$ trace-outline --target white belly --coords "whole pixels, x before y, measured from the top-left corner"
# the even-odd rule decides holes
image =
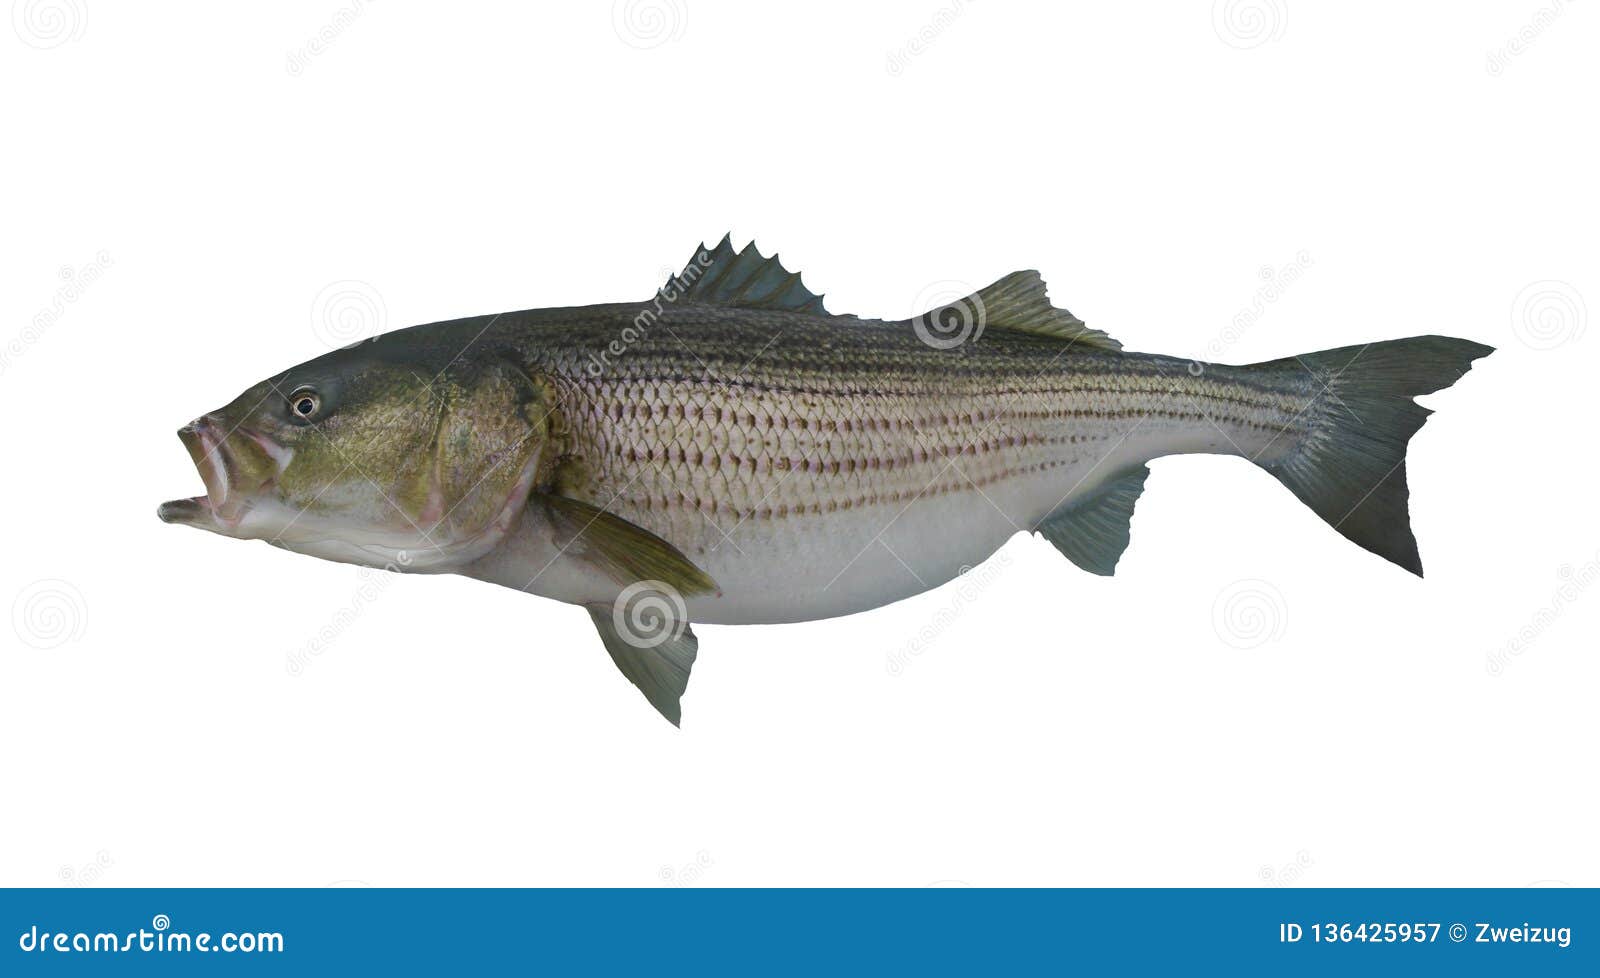
[[[944,584],[990,557],[1015,533],[1029,530],[1065,500],[1092,492],[1107,477],[1142,460],[1143,448],[1125,447],[1102,459],[1086,457],[1033,475],[983,486],[926,494],[912,501],[816,515],[717,526],[707,517],[697,538],[682,550],[718,583],[721,591],[685,599],[690,621],[711,624],[760,624],[804,621],[845,615],[878,607]],[[471,576],[568,603],[588,605],[612,603],[623,586],[603,576],[580,557],[557,546],[549,529],[530,519],[494,552],[470,568]],[[947,474],[963,481],[955,469]]]
[[[1128,444],[1102,458],[1084,457],[1029,477],[918,498],[915,502],[739,529],[696,560],[723,587],[722,594],[698,596],[687,601],[692,621],[726,624],[793,622],[839,616],[879,607],[939,586],[987,560],[1016,533],[1030,531],[1050,512],[1067,501],[1093,493],[1106,478],[1148,460],[1149,444]]]

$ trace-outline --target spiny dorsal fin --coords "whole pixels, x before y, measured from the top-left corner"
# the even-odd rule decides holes
[[[1054,307],[1049,303],[1045,283],[1036,270],[1022,270],[1011,274],[969,296],[925,313],[920,318],[935,324],[946,322],[949,316],[959,317],[964,322],[976,322],[981,329],[1003,329],[1031,333],[1063,339],[1082,347],[1120,352],[1122,344],[1102,331],[1092,329],[1066,310]]]
[[[663,295],[673,295],[705,303],[736,307],[769,309],[827,315],[821,296],[811,293],[802,282],[800,273],[791,273],[782,266],[777,255],[767,258],[761,255],[753,242],[736,254],[731,244],[731,235],[726,235],[715,248],[709,249],[702,245],[679,274],[668,280],[661,290]]]

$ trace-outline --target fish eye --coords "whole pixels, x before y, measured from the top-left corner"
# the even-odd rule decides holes
[[[295,420],[305,422],[313,420],[318,414],[322,407],[322,400],[315,390],[305,387],[296,390],[288,399],[290,414]]]

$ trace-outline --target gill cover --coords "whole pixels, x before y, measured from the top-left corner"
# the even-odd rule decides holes
[[[410,555],[417,570],[438,564],[455,565],[477,559],[503,539],[520,514],[540,474],[542,449],[547,442],[549,411],[542,390],[521,367],[505,360],[451,367],[429,385],[427,409],[431,416],[430,439],[418,462],[397,486],[395,502],[415,525],[427,545]]]

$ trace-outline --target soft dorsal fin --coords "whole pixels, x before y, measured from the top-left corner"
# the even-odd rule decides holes
[[[1066,310],[1053,307],[1049,302],[1045,284],[1037,270],[1024,270],[1012,273],[971,295],[923,314],[922,318],[938,324],[946,321],[944,314],[952,314],[966,321],[976,321],[985,329],[1004,329],[1054,337],[1088,348],[1120,352],[1122,345],[1104,332],[1087,327],[1084,322]]]
[[[680,273],[667,281],[661,291],[696,301],[733,307],[769,309],[827,315],[820,296],[809,291],[802,282],[800,273],[791,273],[782,266],[777,255],[767,258],[761,255],[753,241],[736,254],[731,244],[731,235],[726,235],[715,248],[699,247]]]

